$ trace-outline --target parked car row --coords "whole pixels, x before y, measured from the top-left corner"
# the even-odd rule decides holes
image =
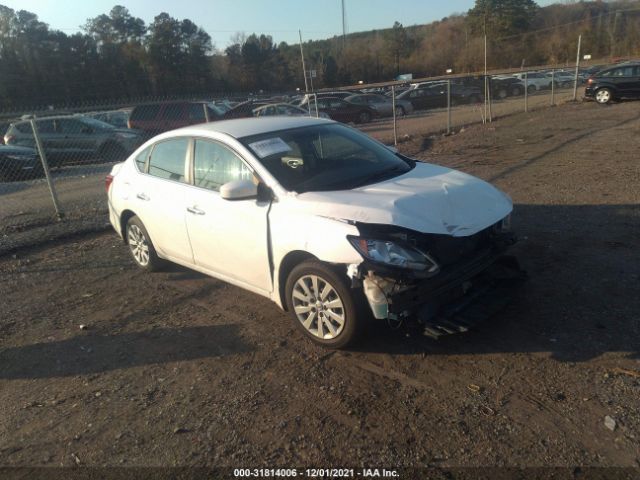
[[[51,167],[59,167],[64,163],[99,160],[106,161],[117,161],[122,159],[142,143],[143,137],[139,131],[123,128],[117,128],[109,124],[90,117],[79,115],[65,116],[54,116],[36,119],[35,124],[43,147]],[[20,120],[10,124],[4,136],[4,141],[7,146],[18,147],[26,147],[35,152],[36,143],[31,124],[29,120]]]

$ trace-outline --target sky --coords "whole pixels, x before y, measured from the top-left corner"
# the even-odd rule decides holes
[[[39,19],[54,29],[61,30],[68,34],[78,32],[87,19],[109,12],[114,5],[125,5],[133,16],[142,18],[148,25],[159,12],[165,12],[178,19],[188,18],[201,27],[211,36],[215,47],[223,51],[231,42],[230,38],[237,32],[264,34],[271,35],[275,42],[298,43],[298,30],[302,31],[303,41],[327,38],[342,34],[341,0],[183,0],[178,2],[172,0],[0,0],[0,4],[16,10],[24,9],[38,15]],[[391,27],[396,20],[406,26],[428,23],[455,13],[464,13],[473,6],[475,0],[345,0],[345,6],[348,32],[354,32]],[[538,0],[539,5],[555,3],[551,0]]]

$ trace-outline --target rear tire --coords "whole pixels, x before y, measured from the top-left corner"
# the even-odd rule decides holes
[[[508,95],[506,88],[500,88],[497,93],[497,97],[502,100],[506,98]]]
[[[529,85],[527,88],[527,90],[528,94],[532,94],[536,92],[537,91],[537,87],[536,89],[535,85]]]
[[[401,106],[396,106],[395,109],[395,116],[397,117],[401,117],[405,115],[405,111],[403,107]]]
[[[149,271],[156,271],[160,270],[164,263],[158,256],[147,231],[139,217],[133,216],[128,220],[125,231],[125,238],[133,258],[137,265],[142,268]]]
[[[294,267],[288,277],[285,288],[285,296],[288,309],[292,316],[294,323],[304,336],[316,344],[335,349],[343,348],[353,343],[360,337],[364,315],[360,314],[356,296],[357,292],[347,285],[346,276],[340,275],[324,263],[313,260],[305,261]]]

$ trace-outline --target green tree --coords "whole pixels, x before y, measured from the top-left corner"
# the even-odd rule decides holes
[[[474,33],[479,34],[485,34],[491,38],[496,38],[520,34],[527,31],[532,23],[539,8],[537,4],[532,0],[476,0],[474,7],[468,11],[467,18],[470,25]]]
[[[407,52],[408,43],[407,34],[402,24],[396,21],[393,26],[388,35],[388,48],[394,63],[396,76],[400,74],[400,60]]]

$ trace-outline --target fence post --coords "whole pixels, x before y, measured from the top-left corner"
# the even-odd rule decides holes
[[[483,101],[483,108],[482,123],[484,124],[486,123],[488,118],[487,91],[488,78],[486,74],[486,69],[485,67],[485,72],[483,86],[484,90]]]
[[[447,81],[447,134],[451,134],[451,81],[449,78]]]
[[[30,122],[34,138],[41,161],[54,206],[58,219],[63,218],[64,214],[60,209],[56,190],[51,177],[46,154],[41,141],[35,120],[31,118]]]
[[[488,108],[489,122],[492,123],[492,104],[491,83],[491,76],[489,76],[487,80],[487,92]]]
[[[528,72],[524,72],[524,92],[525,108],[525,112],[528,112]]]
[[[554,106],[555,104],[555,69],[552,69],[551,76],[551,106]]]
[[[577,91],[578,79],[579,69],[580,57],[581,43],[581,39],[582,35],[579,35],[577,53],[576,63],[575,74],[574,84],[573,101],[577,101]]]
[[[209,112],[206,104],[204,102],[203,104],[203,108],[204,112],[205,122],[208,123],[210,122]]]
[[[394,146],[397,146],[397,126],[396,105],[395,85],[392,85],[392,98],[393,118],[393,122],[394,142]]]

